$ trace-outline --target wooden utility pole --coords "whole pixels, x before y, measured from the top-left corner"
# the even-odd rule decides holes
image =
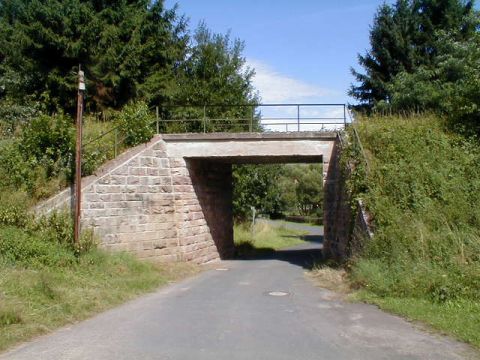
[[[82,151],[82,132],[83,110],[83,105],[85,86],[84,74],[79,64],[78,81],[77,106],[76,127],[76,150],[75,159],[76,163],[75,172],[75,206],[74,229],[74,240],[76,245],[78,245],[80,241],[80,228],[81,206],[81,173]]]

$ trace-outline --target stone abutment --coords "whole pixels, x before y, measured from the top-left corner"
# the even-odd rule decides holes
[[[328,225],[335,224],[335,218],[339,213],[335,210],[340,200],[337,195],[339,177],[335,160],[330,160],[336,151],[337,137],[335,133],[312,133],[243,134],[204,134],[158,135],[149,142],[131,149],[104,165],[93,175],[82,179],[81,228],[90,228],[100,240],[103,248],[134,253],[139,257],[160,261],[190,261],[198,263],[206,263],[214,260],[231,258],[234,253],[232,207],[232,163],[264,163],[315,162],[324,164],[325,185],[326,229],[325,245],[331,249],[329,234],[336,232]],[[36,209],[37,213],[42,214],[64,209],[69,210],[71,206],[71,191],[68,189],[39,205]]]

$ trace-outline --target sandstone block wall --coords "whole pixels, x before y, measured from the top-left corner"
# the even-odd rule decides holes
[[[348,169],[341,169],[340,159],[342,150],[342,143],[339,137],[335,143],[329,163],[327,167],[324,188],[324,244],[323,253],[325,257],[341,261],[347,258],[356,252],[361,250],[366,239],[373,236],[368,224],[368,217],[361,202],[358,203],[354,214],[352,213],[350,193],[349,195],[345,185]]]
[[[156,137],[151,142],[128,151],[120,158],[108,163],[99,170],[98,174],[82,179],[82,228],[87,227],[93,229],[95,235],[101,239],[101,246],[107,249],[131,252],[142,258],[147,258],[160,261],[191,261],[202,263],[218,259],[219,255],[205,215],[212,211],[201,199],[205,196],[222,196],[220,188],[215,192],[211,192],[208,187],[192,186],[192,178],[201,177],[196,175],[195,171],[204,171],[201,163],[198,167],[187,166],[186,159],[168,156],[165,142]],[[71,191],[68,189],[36,208],[39,213],[46,213],[56,210],[68,209],[71,205]],[[228,172],[228,167],[219,173],[218,178],[224,178]],[[215,179],[216,175],[214,171],[208,171],[209,177]],[[226,200],[217,200],[215,204],[222,204]],[[231,216],[231,210],[225,212],[226,217]],[[227,188],[226,199],[230,196]],[[216,218],[209,216],[211,222]],[[224,224],[229,221],[220,219]],[[215,230],[216,225],[209,225]]]
[[[323,252],[325,257],[329,258],[338,259],[345,257],[349,238],[350,222],[351,216],[350,209],[344,186],[340,162],[341,146],[340,140],[336,139],[330,160],[328,164],[324,185],[324,237]]]

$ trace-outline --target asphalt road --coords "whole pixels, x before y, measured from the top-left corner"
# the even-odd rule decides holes
[[[400,318],[387,314],[370,305],[346,303],[332,292],[315,287],[304,275],[304,263],[319,255],[320,242],[313,242],[308,246],[281,252],[264,259],[222,262],[194,278],[173,285],[101,314],[89,320],[65,328],[21,346],[3,355],[0,359],[183,359],[257,360],[286,359],[292,360],[347,359],[459,359],[470,358],[468,347],[446,338],[425,333]]]

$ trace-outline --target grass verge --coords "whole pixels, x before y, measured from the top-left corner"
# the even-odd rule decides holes
[[[0,256],[0,352],[13,345],[50,331],[63,325],[81,320],[131,299],[139,295],[156,289],[160,286],[198,272],[198,267],[186,263],[170,264],[154,264],[140,261],[127,254],[121,253],[112,254],[94,249],[80,256],[74,264],[63,265],[57,264],[49,266],[28,266],[7,261]]]
[[[362,290],[356,292],[351,295],[351,299],[377,305],[382,309],[404,317],[410,320],[417,321],[427,324],[432,328],[444,334],[452,336],[457,339],[473,345],[480,350],[480,303],[476,301],[460,299],[443,303],[437,303],[424,299],[418,298],[386,297],[380,297],[373,293],[366,290]]]
[[[417,321],[425,324],[428,328],[470,344],[480,350],[480,302],[462,299],[444,302],[436,302],[423,298],[380,296],[369,290],[368,286],[361,288],[353,281],[351,276],[344,268],[321,265],[308,272],[307,276],[318,286],[334,291],[342,298],[348,301],[361,302],[376,305],[381,309],[401,316],[411,321]]]
[[[282,226],[274,227],[265,222],[258,222],[252,229],[250,225],[246,223],[239,224],[235,224],[234,229],[234,239],[238,256],[245,256],[258,255],[273,252],[273,251],[298,245],[305,243],[302,237],[306,232],[290,229],[283,225]]]

